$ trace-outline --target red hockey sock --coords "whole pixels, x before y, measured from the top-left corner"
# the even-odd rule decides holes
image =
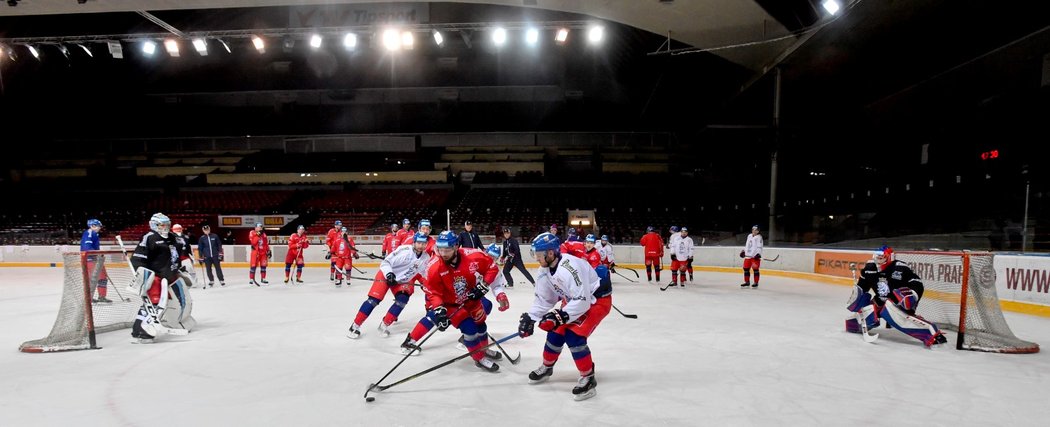
[[[472,352],[471,357],[476,361],[480,361],[485,355],[485,351],[480,351],[474,352],[477,350],[489,344],[487,337],[482,337],[482,339],[475,345],[468,347],[468,350]]]
[[[362,325],[364,321],[368,318],[369,315],[360,311],[359,311],[356,316],[354,322],[357,325]]]
[[[590,353],[585,356],[574,360],[578,370],[582,376],[590,375],[593,371],[593,364],[592,359]]]
[[[410,338],[411,336],[412,341],[418,342],[430,329],[430,327],[428,327],[421,321],[417,323],[417,324],[410,333]]]
[[[397,317],[388,312],[384,315],[383,319],[383,323],[387,325],[389,325],[396,321],[397,321]]]

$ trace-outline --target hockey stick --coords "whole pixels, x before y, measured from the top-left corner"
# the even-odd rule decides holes
[[[624,313],[614,305],[612,305],[613,308],[622,315],[627,318],[633,319],[637,319],[639,317],[635,314],[626,314]]]
[[[613,273],[618,275],[622,277],[632,283],[637,283],[635,280],[631,279],[626,276],[623,275],[618,272],[616,272],[614,271]]]
[[[661,288],[660,287],[660,291],[665,291],[670,287],[676,285],[676,283],[674,282],[672,282],[667,285]]]
[[[398,381],[388,385],[382,386],[375,384],[370,384],[368,391],[384,391],[390,388],[403,383],[420,377],[428,373],[436,370],[462,359],[470,356],[475,353],[483,351],[493,346],[510,340],[519,336],[517,332],[492,342],[487,345],[461,355],[424,370]]]
[[[636,275],[636,278],[640,279],[640,275],[639,274],[636,270],[628,267],[616,266],[618,267],[630,271]]]
[[[780,255],[779,254],[774,257],[769,259],[764,259],[765,261],[770,262],[775,262],[779,259]]]
[[[866,324],[866,321],[863,317],[860,312],[854,312],[854,316],[858,324],[861,329],[861,335],[863,339],[866,343],[871,343],[875,342],[878,338],[880,334],[869,335],[869,330]],[[851,272],[854,280],[856,280],[856,270],[851,268]]]
[[[521,355],[519,351],[517,358],[511,358],[508,352],[497,342],[496,343],[498,348],[503,354],[507,360],[511,362],[512,365],[515,365],[519,363]],[[493,341],[498,341],[491,334],[487,334],[489,338]]]
[[[148,295],[143,295],[142,298],[147,314],[150,318],[151,322],[158,333],[163,333],[173,335],[187,335],[189,331],[184,329],[173,329],[165,327],[160,323],[159,314]],[[119,235],[115,238],[121,248],[125,259],[132,272],[133,276],[137,276],[133,265],[127,254],[125,246],[120,236]],[[135,285],[134,280],[131,285]]]
[[[400,361],[378,381],[371,384],[364,395],[365,399],[369,401],[368,393],[375,389],[381,391],[389,387],[378,388],[378,384],[384,380],[392,373],[414,353],[421,348],[422,345],[440,329],[435,327],[428,332],[426,336],[410,350],[408,354],[405,354],[402,360]],[[449,316],[450,318],[461,310],[463,306],[459,305]]]

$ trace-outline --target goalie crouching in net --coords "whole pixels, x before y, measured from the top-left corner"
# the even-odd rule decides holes
[[[136,247],[130,263],[135,270],[135,280],[132,285],[142,298],[143,302],[132,328],[133,343],[151,343],[157,334],[179,329],[184,333],[195,324],[190,314],[191,305],[187,288],[180,273],[180,255],[175,234],[170,232],[171,220],[166,216],[158,212],[152,216],[149,222],[151,231],[145,234]]]
[[[948,342],[937,326],[915,313],[924,290],[921,280],[904,261],[894,260],[893,249],[888,246],[884,246],[874,253],[874,259],[864,266],[849,303],[847,309],[859,314],[846,319],[846,328],[847,332],[862,333],[858,318],[863,318],[868,329],[874,328],[880,324],[879,319],[885,320],[886,324],[923,342],[927,347]],[[874,291],[874,296],[868,291]]]

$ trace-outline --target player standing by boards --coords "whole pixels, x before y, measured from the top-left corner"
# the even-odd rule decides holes
[[[299,225],[295,234],[290,236],[288,242],[288,252],[285,259],[285,274],[284,283],[286,284],[290,282],[291,268],[294,262],[297,268],[295,282],[299,284],[304,283],[301,278],[305,262],[303,254],[304,250],[309,246],[309,242],[308,238],[305,234],[305,226]]]
[[[325,257],[326,259],[330,260],[330,282],[334,282],[336,278],[336,262],[333,258],[334,247],[338,242],[343,229],[341,220],[335,220],[332,228],[326,233],[325,242],[327,250]]]
[[[758,225],[754,225],[746,241],[745,247],[740,253],[740,257],[744,258],[743,265],[744,282],[739,286],[742,288],[750,287],[755,288],[759,287],[760,273],[759,269],[761,262],[763,246],[763,240]],[[754,284],[750,283],[751,269],[754,273]]]
[[[352,260],[360,257],[353,240],[348,234],[347,228],[343,227],[333,246],[332,258],[336,268],[335,287],[341,287],[344,275],[349,275],[348,270],[353,269]],[[346,278],[349,286],[349,277]]]
[[[848,305],[847,309],[857,314],[846,319],[846,328],[848,332],[863,333],[857,318],[863,319],[868,330],[880,324],[878,319],[884,319],[888,325],[922,342],[927,347],[948,342],[946,338],[936,325],[915,313],[924,291],[924,286],[920,279],[905,262],[894,259],[894,250],[886,245],[874,252],[874,258],[864,266]]]
[[[542,233],[531,242],[535,259],[540,265],[536,286],[535,298],[531,308],[520,316],[519,335],[524,338],[532,335],[537,322],[540,329],[548,332],[543,351],[543,364],[529,374],[530,383],[536,384],[549,378],[564,346],[568,346],[580,375],[580,379],[572,391],[575,400],[584,400],[596,395],[596,382],[594,366],[587,341],[598,325],[612,308],[612,289],[610,280],[605,280],[583,260],[559,251],[560,241],[554,234]],[[553,309],[559,301],[567,301],[561,309]]]
[[[86,268],[90,273],[90,293],[94,295],[97,288],[98,297],[91,300],[97,303],[108,303],[113,302],[107,298],[108,286],[108,275],[105,269],[105,257],[101,254],[92,254],[85,257]],[[103,224],[97,219],[88,219],[87,224],[88,228],[83,232],[80,247],[81,252],[100,250],[100,232]]]
[[[249,233],[249,239],[251,247],[250,260],[250,272],[249,274],[250,284],[257,286],[270,283],[266,279],[267,273],[266,271],[269,258],[271,255],[268,239],[261,223],[257,223],[254,230]],[[255,275],[257,266],[261,272],[261,278],[260,282],[256,282]]]
[[[678,238],[673,240],[671,245],[672,267],[672,281],[670,285],[684,287],[686,279],[688,261],[692,256],[694,247],[692,239],[688,235],[688,231],[687,227],[681,227]],[[679,282],[679,275],[681,279]]]
[[[660,278],[660,272],[662,268],[662,259],[664,248],[664,243],[661,237],[656,232],[652,226],[646,228],[647,233],[640,239],[640,243],[643,249],[648,282],[652,282],[653,277],[652,273],[655,268],[655,274],[656,280],[659,284]]]
[[[603,264],[607,266],[610,272],[615,272],[615,257],[612,245],[609,243],[609,239],[607,235],[602,235],[599,250],[602,256],[602,260]]]
[[[398,243],[402,240],[398,240],[397,237],[399,226],[395,223],[390,224],[390,232],[385,235],[383,241],[381,252],[381,256],[384,257],[398,247]]]

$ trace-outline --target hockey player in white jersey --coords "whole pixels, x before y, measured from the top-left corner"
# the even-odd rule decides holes
[[[742,288],[752,287],[757,288],[759,284],[760,274],[759,270],[761,262],[763,246],[763,240],[758,225],[754,225],[750,234],[747,238],[744,250],[740,251],[740,257],[744,259],[743,266],[744,282],[739,286]],[[751,272],[748,270],[753,270],[754,274],[754,283],[750,283]]]
[[[615,273],[615,256],[613,248],[609,240],[607,235],[602,235],[599,248],[600,253],[602,257],[602,263],[609,268],[610,273]]]
[[[559,249],[561,243],[557,236],[543,232],[532,241],[533,255],[540,266],[536,284],[535,297],[532,307],[520,316],[519,335],[524,338],[532,335],[537,322],[540,329],[548,332],[543,352],[543,364],[528,375],[532,384],[544,381],[550,377],[563,347],[567,344],[581,376],[572,392],[576,400],[588,399],[596,394],[596,381],[594,367],[587,341],[601,321],[612,310],[611,282],[601,279],[598,273],[585,261],[569,254],[562,254]],[[559,301],[567,301],[561,309],[554,309]]]
[[[396,321],[413,293],[414,289],[414,282],[421,281],[431,258],[430,252],[425,250],[430,239],[425,233],[419,232],[414,235],[412,244],[400,245],[384,258],[376,275],[367,299],[362,305],[353,323],[350,327],[347,337],[353,339],[359,338],[361,334],[360,329],[363,323],[388,292],[394,295],[394,303],[389,309],[378,328],[381,336],[385,337],[389,336],[389,326]]]
[[[692,257],[694,245],[692,240],[688,235],[688,231],[687,227],[682,227],[676,238],[672,238],[670,248],[672,260],[672,282],[670,286],[679,286],[684,287],[686,280],[688,260]]]

